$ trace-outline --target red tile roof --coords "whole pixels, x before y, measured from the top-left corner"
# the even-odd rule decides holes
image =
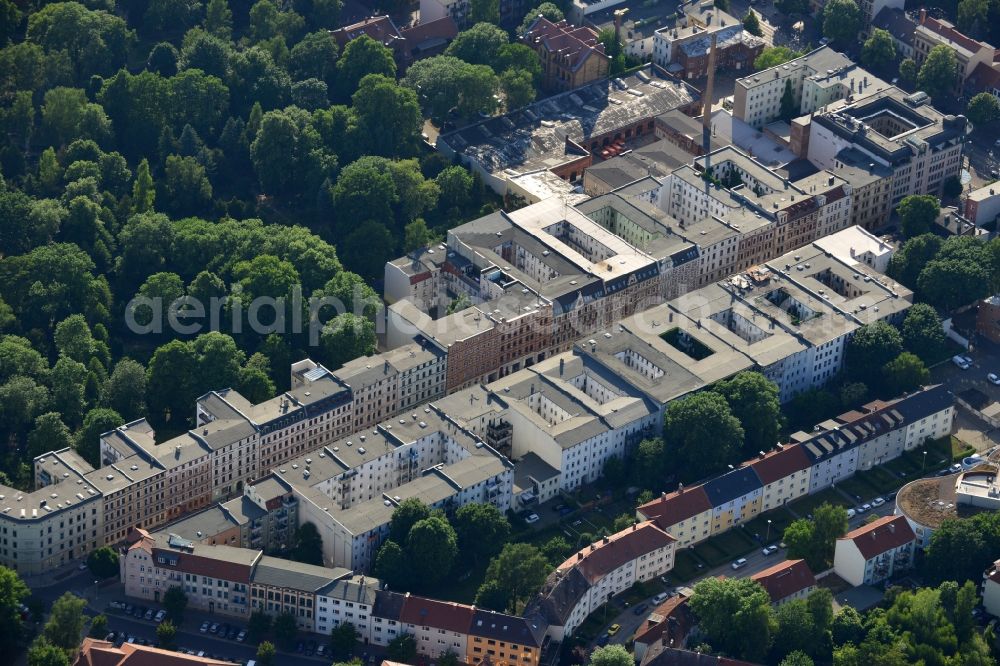
[[[776,603],[802,591],[816,586],[815,577],[803,559],[785,561],[752,575],[751,579],[761,584],[771,597],[772,602]]]
[[[577,69],[592,55],[605,59],[609,59],[605,53],[603,44],[598,41],[598,35],[593,29],[583,26],[574,26],[565,21],[554,23],[543,17],[539,17],[529,28],[522,40],[533,49],[540,43],[548,53],[557,53],[571,62],[571,69]]]
[[[672,639],[674,645],[682,645],[688,633],[695,624],[695,620],[687,603],[689,598],[680,594],[668,599],[654,609],[647,619],[636,631],[634,642],[648,646],[666,637],[665,643],[670,644]]]
[[[981,63],[978,64],[969,77],[968,82],[976,91],[985,91],[1000,87],[1000,70],[996,63]]]
[[[946,21],[942,21],[926,15],[925,13],[921,13],[920,18],[920,23],[928,29],[946,39],[954,42],[974,54],[983,48],[988,48],[993,51],[993,46],[978,41],[967,36],[955,28],[955,26]]]
[[[701,485],[686,489],[682,489],[673,493],[662,495],[660,499],[653,500],[638,507],[638,511],[648,519],[653,520],[663,529],[668,529],[672,526],[691,517],[711,509],[712,505],[707,495]]]
[[[330,31],[330,35],[337,43],[341,49],[349,42],[358,37],[365,35],[386,46],[393,48],[394,42],[401,39],[400,31],[387,15],[367,17],[359,22]]]
[[[675,543],[675,539],[651,521],[646,521],[610,536],[585,548],[565,561],[557,570],[566,570],[576,567],[591,585],[628,562],[635,560],[643,555]]]
[[[886,516],[871,523],[858,528],[841,537],[838,541],[852,541],[866,561],[890,550],[897,548],[915,540],[915,535],[904,516]]]
[[[767,453],[763,458],[759,457],[744,463],[744,466],[750,466],[757,475],[763,485],[767,485],[800,471],[808,469],[812,463],[798,444],[784,446],[782,450],[775,450]]]
[[[428,626],[449,631],[465,634],[469,632],[474,612],[472,607],[460,603],[442,601],[415,596],[407,595],[400,616],[400,621],[417,626]]]
[[[414,25],[400,30],[400,34],[406,41],[408,47],[413,48],[428,40],[435,39],[452,40],[458,35],[458,27],[450,15],[441,18]]]
[[[73,666],[230,666],[232,662],[210,659],[152,647],[126,643],[116,649],[111,643],[90,638],[85,638]]]

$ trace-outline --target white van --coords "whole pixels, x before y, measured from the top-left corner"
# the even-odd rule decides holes
[[[658,605],[662,603],[667,599],[669,595],[666,591],[653,597],[652,602],[654,605]]]

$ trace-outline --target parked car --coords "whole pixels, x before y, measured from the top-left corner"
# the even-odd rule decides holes
[[[962,465],[959,463],[955,463],[949,467],[949,473],[957,473],[961,471],[962,471]]]
[[[963,370],[968,370],[971,366],[971,360],[967,360],[967,357],[960,355],[956,355],[952,357],[952,362],[958,367]]]
[[[621,629],[621,625],[617,623],[610,625],[607,631],[607,636],[611,637],[617,634]]]
[[[148,621],[152,621],[155,615],[155,611],[151,608],[147,610],[146,610],[144,614],[144,619]]]
[[[116,610],[124,610],[127,605],[123,602],[113,600],[109,603],[109,607]]]
[[[633,610],[633,614],[637,616],[642,615],[644,611],[648,608],[647,604],[643,603],[637,605]]]
[[[300,654],[304,652],[305,646],[304,642],[300,641],[299,641],[296,646],[295,648],[295,652]]]
[[[862,505],[862,507],[866,512],[871,510],[872,508],[871,504],[867,503],[866,503]]]
[[[137,619],[141,619],[143,617],[146,610],[145,607],[139,606],[135,606],[133,614]]]
[[[885,499],[881,497],[876,497],[878,498],[873,499],[871,503],[873,507],[879,507],[885,504],[886,500]]]
[[[855,509],[851,508],[847,508],[847,516],[849,519],[855,517],[856,513]]]
[[[218,633],[220,626],[218,623],[212,623],[209,628],[209,633],[216,634]]]
[[[201,625],[199,630],[202,634],[208,632],[209,628],[210,628],[211,624],[210,622],[206,620]]]
[[[608,644],[609,638],[607,634],[603,634],[597,639],[596,644],[602,647]]]
[[[986,376],[989,382],[994,385],[1000,386],[1000,377],[995,373],[990,373]]]
[[[132,615],[134,610],[132,605],[126,602],[125,606],[124,611],[126,615]]]
[[[162,609],[157,611],[154,617],[154,622],[161,623],[165,619],[166,615],[166,611]]]
[[[532,524],[539,521],[539,517],[536,513],[531,513],[525,517],[525,523]]]
[[[857,514],[861,514],[866,512],[866,511],[871,507],[866,505],[857,506],[855,510]]]
[[[653,597],[652,602],[654,605],[658,605],[664,602],[668,598],[669,594],[667,592],[663,592]]]
[[[317,646],[316,655],[320,657],[325,656],[327,651],[327,646],[322,643]]]
[[[307,656],[311,656],[315,653],[317,645],[315,641],[311,640],[306,643],[305,653]]]
[[[769,545],[762,549],[762,556],[768,556],[778,551],[778,547],[774,545]]]
[[[743,567],[747,564],[747,558],[740,558],[733,562],[732,562],[731,566],[733,570],[737,570]]]
[[[239,642],[244,642],[246,638],[247,634],[246,630],[240,630],[235,639]]]

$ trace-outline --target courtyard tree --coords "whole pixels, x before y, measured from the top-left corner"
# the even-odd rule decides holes
[[[704,473],[710,473],[722,469],[728,461],[738,456],[744,440],[744,429],[732,412],[724,397],[713,392],[703,392],[669,403],[666,410],[664,426],[665,454],[677,457],[684,467]],[[704,442],[713,442],[713,447],[705,447]]]
[[[887,69],[894,62],[896,55],[895,44],[891,35],[888,31],[875,28],[870,36],[864,43],[861,54],[861,62],[870,69],[880,71]]]
[[[910,195],[903,198],[895,210],[900,218],[901,227],[905,237],[910,238],[929,232],[940,210],[940,203],[937,198],[932,195]]]
[[[836,43],[846,45],[855,41],[861,28],[861,12],[855,0],[828,0],[823,9],[823,35]]]
[[[916,85],[918,89],[923,91],[932,97],[935,102],[941,102],[955,87],[958,64],[955,52],[950,46],[941,44],[932,48],[928,54],[917,75]]]

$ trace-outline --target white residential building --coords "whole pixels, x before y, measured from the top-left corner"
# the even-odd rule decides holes
[[[834,558],[834,572],[852,586],[873,585],[882,582],[900,571],[912,567],[916,541],[915,534],[903,516],[886,516],[852,531],[837,540]]]

